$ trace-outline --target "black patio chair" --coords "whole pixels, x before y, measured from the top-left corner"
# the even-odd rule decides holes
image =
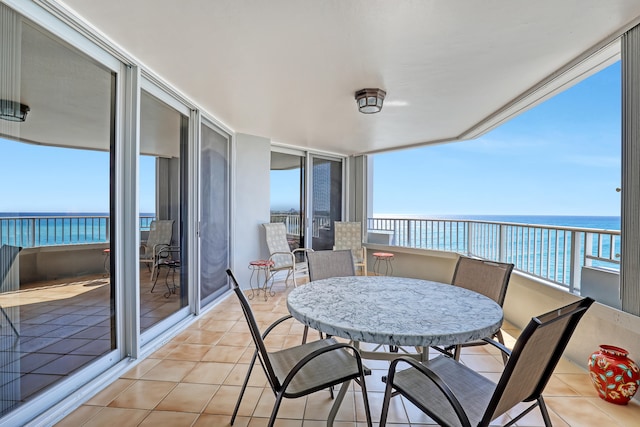
[[[231,420],[231,425],[233,425],[257,357],[264,371],[270,386],[276,397],[275,403],[268,423],[269,427],[274,425],[281,402],[283,398],[298,398],[340,384],[346,388],[352,379],[359,383],[363,396],[367,425],[372,426],[365,382],[365,369],[358,351],[351,345],[344,343],[339,343],[333,338],[315,341],[274,352],[268,352],[263,339],[278,325],[293,316],[287,315],[274,322],[261,334],[248,301],[230,269],[226,271],[233,283],[233,289],[239,300],[256,348],[238,398]]]
[[[489,338],[484,338],[487,343],[495,346],[508,355],[509,359],[497,384],[447,355],[439,356],[422,364],[412,359],[404,357],[396,359],[391,363],[387,377],[383,379],[386,383],[380,426],[385,427],[391,397],[400,393],[442,426],[489,426],[490,422],[522,402],[534,402],[504,426],[511,426],[538,405],[546,426],[552,426],[542,395],[544,389],[581,318],[595,300],[587,297],[576,302],[533,318],[522,332],[511,352],[504,346]],[[408,363],[409,369],[398,370],[399,363]]]
[[[460,256],[457,263],[452,280],[452,285],[462,287],[474,291],[492,299],[502,307],[503,306],[510,278],[514,265],[510,263],[504,263]],[[465,347],[483,345],[487,344],[484,340],[479,340],[461,344],[446,349],[454,355],[455,360],[459,360],[461,349]],[[503,346],[505,342],[500,328],[491,338],[496,338]],[[507,356],[503,353],[502,355],[503,361],[506,365],[507,360]]]

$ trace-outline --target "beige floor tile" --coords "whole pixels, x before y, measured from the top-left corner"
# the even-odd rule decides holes
[[[245,379],[249,365],[247,364],[236,364],[223,383],[226,385],[234,385],[238,386],[242,385]],[[248,385],[256,387],[263,387],[267,386],[267,379],[263,369],[258,362],[256,363],[251,374]]]
[[[599,398],[589,398],[589,402],[597,407],[615,420],[617,426],[633,427],[640,425],[640,402],[633,400],[626,405],[617,405],[606,401],[598,397]]]
[[[219,385],[222,384],[231,371],[235,366],[234,364],[213,362],[199,362],[190,372],[189,374],[184,377],[184,382]]]
[[[178,384],[174,382],[162,381],[156,381],[138,380],[117,396],[114,400],[109,403],[108,407],[120,408],[143,409],[154,409]]]
[[[230,415],[221,415],[201,414],[193,425],[192,427],[211,427],[226,426],[230,426]],[[252,419],[249,417],[236,417],[234,422],[233,427],[247,427],[249,422]]]
[[[462,354],[461,360],[466,366],[478,372],[503,372],[504,366],[501,359],[492,355],[487,354],[483,355],[469,354]]]
[[[223,415],[232,415],[234,409],[240,392],[240,387],[228,386],[221,386],[215,394],[203,412],[208,414]],[[238,411],[238,416],[252,416],[259,399],[263,391],[263,388],[252,387],[248,387],[244,393],[240,407]]]
[[[590,401],[594,399],[588,399],[581,397],[549,397],[544,399],[548,407],[552,410],[563,420],[572,427],[593,426],[610,426],[623,427],[616,423],[614,419],[609,416]]]
[[[122,376],[122,378],[139,379],[151,369],[155,366],[162,361],[162,359],[152,358],[147,358],[139,363]]]
[[[82,425],[89,420],[104,408],[97,406],[91,406],[83,405],[77,409],[68,416],[55,425],[55,427],[76,427]]]
[[[210,351],[212,347],[208,345],[194,344],[182,343],[167,355],[165,359],[168,360],[175,360],[200,361],[206,353]]]
[[[192,344],[201,344],[213,346],[213,345],[217,344],[224,334],[224,331],[215,331],[199,330],[194,331],[186,342]]]
[[[105,407],[85,423],[84,422],[83,427],[111,427],[115,426],[122,427],[132,427],[136,426],[149,414],[149,410],[134,409]]]
[[[597,393],[595,387],[594,387],[588,374],[585,371],[584,373],[570,374],[554,374],[555,377],[568,385],[572,389],[576,391],[579,395],[587,397],[597,397]]]
[[[126,379],[122,378],[117,380],[111,384],[84,404],[89,405],[106,406],[111,402],[121,393],[133,384],[136,381],[132,379]]]
[[[199,414],[184,412],[174,412],[155,410],[150,413],[139,425],[141,427],[178,427],[183,426],[187,427],[192,425],[196,420]]]
[[[142,379],[150,380],[169,381],[173,381],[177,382],[183,380],[194,368],[197,364],[196,362],[190,361],[168,360],[164,359],[157,364],[143,375]]]
[[[192,412],[196,413],[200,413],[209,402],[219,387],[215,385],[203,384],[179,383],[159,404],[156,409],[162,411]]]
[[[202,357],[202,361],[214,362],[229,363],[236,363],[239,361],[246,349],[245,347],[219,346],[214,346]]]

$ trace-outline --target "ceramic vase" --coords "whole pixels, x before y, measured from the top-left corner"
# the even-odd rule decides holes
[[[600,349],[592,354],[588,362],[591,379],[600,397],[605,400],[612,403],[623,405],[627,404],[635,394],[640,384],[640,371],[635,362],[628,357],[628,352],[624,349],[609,345],[600,345]]]

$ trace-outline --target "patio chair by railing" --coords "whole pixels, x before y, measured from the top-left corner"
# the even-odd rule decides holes
[[[512,352],[500,344],[490,339],[485,340],[508,355],[509,359],[499,380],[495,383],[486,377],[448,356],[439,356],[422,363],[406,357],[394,360],[389,369],[384,398],[380,426],[385,427],[391,397],[400,393],[440,425],[469,427],[494,425],[492,421],[508,412],[512,418],[505,426],[513,425],[536,407],[540,408],[545,426],[551,427],[551,421],[542,394],[577,325],[584,314],[594,301],[589,297],[531,319],[516,342]],[[530,403],[523,411],[518,408],[521,402]],[[397,370],[400,363],[409,365],[409,369]]]

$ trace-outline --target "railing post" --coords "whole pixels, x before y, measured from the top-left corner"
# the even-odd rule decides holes
[[[473,243],[474,227],[474,223],[472,222],[467,222],[467,254],[472,256],[473,252],[473,247],[474,241]]]
[[[412,233],[412,220],[407,220],[406,224],[407,228],[407,233],[406,235],[407,239],[406,246],[408,247],[412,247],[411,243]]]
[[[590,255],[594,255],[591,253],[591,249],[593,246],[593,234],[591,233],[585,232],[585,236],[584,253],[585,258],[584,265],[587,266],[591,266],[592,264],[592,259],[588,256]],[[598,253],[596,255],[597,257],[601,257],[601,254],[599,249],[598,248]]]
[[[501,262],[506,262],[507,256],[507,235],[506,237],[507,230],[507,226],[504,224],[499,224],[499,236],[498,249],[499,247],[498,260]]]
[[[580,238],[580,233],[572,230],[571,235],[571,245],[570,249],[571,253],[570,264],[570,282],[569,289],[570,293],[574,293],[575,289],[580,286],[581,274],[581,264],[580,266],[581,251],[579,246]]]

